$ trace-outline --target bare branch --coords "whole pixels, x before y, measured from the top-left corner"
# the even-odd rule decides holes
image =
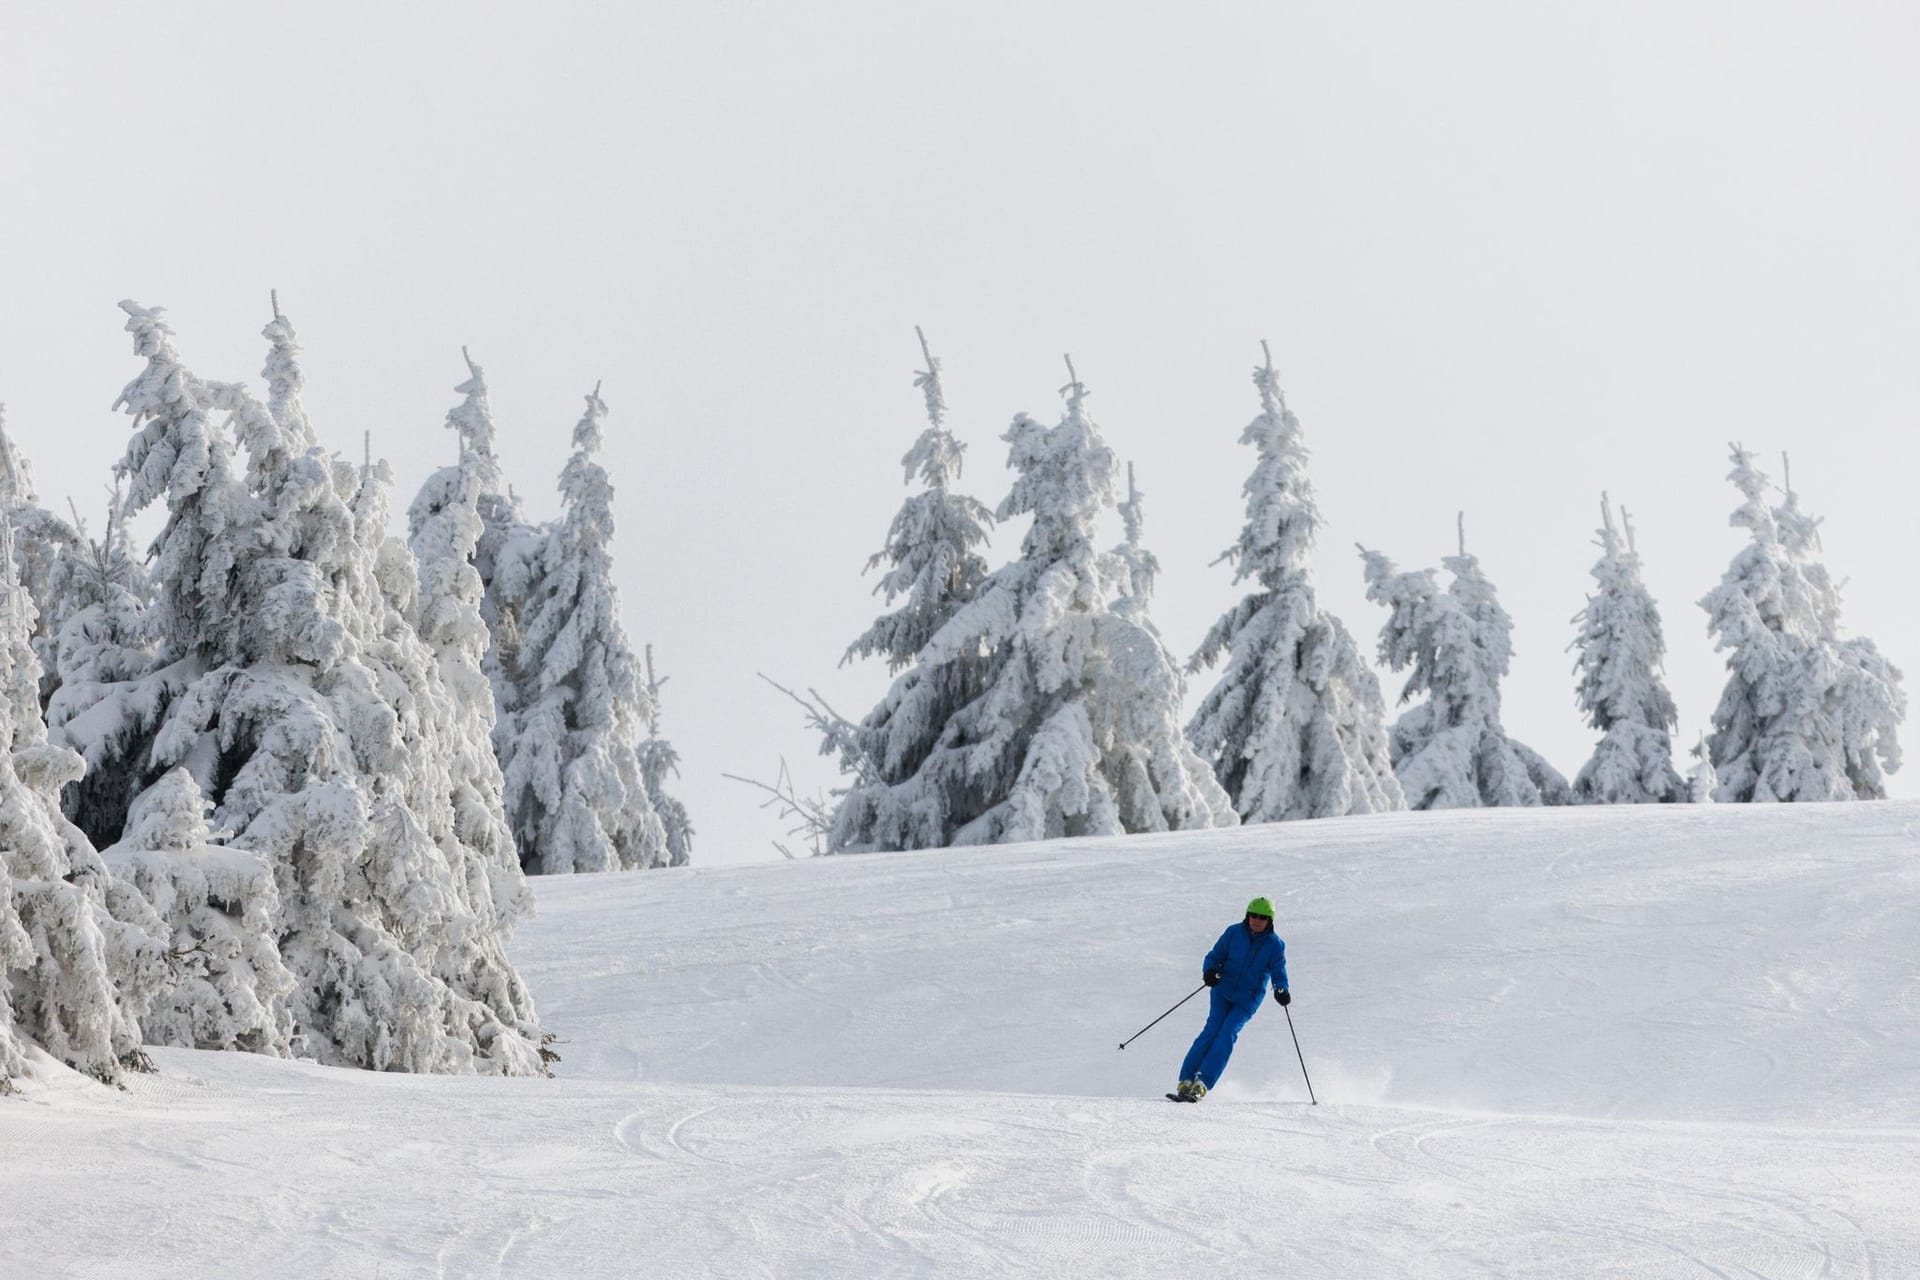
[[[824,796],[804,796],[797,792],[786,763],[782,757],[775,782],[770,784],[759,780],[724,772],[723,777],[755,788],[766,796],[759,808],[776,810],[779,820],[793,823],[786,833],[789,837],[804,838],[811,845],[813,857],[827,854],[832,821],[832,809]],[[796,857],[791,850],[776,840],[773,844],[789,859]]]
[[[816,690],[810,688],[804,697],[762,673],[755,673],[765,682],[801,707],[809,724],[823,739],[822,755],[838,751],[842,768],[852,771],[863,785],[880,781],[880,771],[860,743],[858,726],[832,708]]]

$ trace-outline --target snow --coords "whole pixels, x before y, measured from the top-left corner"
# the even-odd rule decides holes
[[[0,1276],[518,1276],[1167,1275],[1896,1276],[1920,1269],[1920,981],[1911,941],[1920,898],[1920,804],[1595,807],[1383,815],[1165,835],[543,880],[513,953],[563,1054],[556,1080],[381,1075],[240,1054],[156,1049],[160,1073],[106,1090],[38,1059],[39,1079],[0,1105]],[[1247,1029],[1221,1087],[1197,1108],[1159,1100],[1205,1010],[1197,998],[1120,1053],[1115,1046],[1197,984],[1200,954],[1255,892],[1275,900],[1295,995],[1291,1014],[1321,1105],[1309,1106],[1283,1012],[1269,1002]]]

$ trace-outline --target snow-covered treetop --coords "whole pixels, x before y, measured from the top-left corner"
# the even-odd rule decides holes
[[[1454,577],[1447,591],[1440,591],[1434,570],[1398,571],[1391,560],[1380,553],[1361,548],[1366,568],[1368,598],[1389,608],[1390,615],[1380,634],[1379,660],[1392,670],[1410,669],[1399,701],[1406,703],[1423,694],[1432,694],[1437,725],[1499,724],[1499,681],[1507,672],[1511,658],[1511,623],[1474,556],[1465,551],[1464,516],[1460,519],[1460,551],[1442,562]]]
[[[575,711],[579,723],[607,724],[615,709],[635,717],[633,733],[625,735],[629,745],[639,740],[638,726],[645,719],[646,697],[637,662],[625,639],[613,579],[610,548],[614,532],[611,480],[594,456],[604,440],[601,421],[609,410],[596,389],[585,397],[587,409],[573,430],[574,451],[562,471],[559,487],[566,509],[550,535],[542,597],[527,624],[524,650],[542,655],[539,670],[523,672],[542,689],[579,679],[583,663],[596,668]]]
[[[304,449],[316,443],[313,431],[300,399],[304,377],[298,361],[299,348],[292,323],[280,313],[276,292],[270,295],[274,317],[261,332],[271,345],[262,374],[269,387],[268,412],[288,435],[288,447]]]
[[[1419,569],[1402,572],[1386,554],[1360,546],[1369,600],[1389,608],[1389,618],[1380,631],[1377,653],[1379,662],[1393,672],[1412,667],[1398,700],[1403,704],[1428,691],[1432,678],[1433,652],[1424,642],[1428,631],[1423,613],[1440,593],[1435,569]]]
[[[1813,597],[1799,579],[1768,500],[1769,478],[1754,465],[1754,455],[1737,443],[1729,446],[1733,465],[1728,477],[1744,498],[1728,519],[1732,527],[1747,529],[1751,541],[1737,553],[1721,583],[1700,602],[1712,616],[1710,627],[1725,647],[1758,640],[1764,631],[1787,636],[1809,644],[1822,638],[1821,621],[1809,607]],[[1805,533],[1806,527],[1803,523],[1796,528],[1796,539]]]
[[[422,603],[418,621],[423,637],[436,646],[456,643],[477,668],[486,662],[488,643],[480,612],[485,583],[474,563],[487,527],[480,513],[483,497],[499,485],[499,467],[491,449],[494,434],[483,371],[462,348],[470,376],[454,389],[464,397],[446,416],[446,426],[460,437],[459,463],[438,469],[425,483],[408,510],[410,546],[418,561]]]
[[[689,860],[694,829],[685,805],[666,791],[667,779],[679,775],[680,755],[662,733],[662,690],[667,678],[656,675],[652,644],[647,644],[644,656],[648,702],[646,718],[648,736],[639,744],[638,751],[645,788],[665,831],[669,865],[685,865]]]
[[[162,310],[122,301],[136,353],[148,363],[115,402],[134,418],[135,432],[115,470],[128,481],[124,510],[130,516],[165,498],[171,507],[168,525],[156,545],[156,576],[162,584],[159,630],[170,637],[183,640],[198,621],[225,620],[228,608],[226,584],[234,563],[216,547],[216,532],[247,521],[244,513],[227,509],[234,498],[230,450],[212,419],[206,395],[182,363]]]
[[[65,583],[71,598],[66,602],[72,612],[94,605],[108,605],[131,609],[145,602],[152,590],[145,565],[131,550],[124,514],[124,484],[118,478],[108,508],[105,531],[99,539],[91,538],[84,527],[79,528],[75,552],[70,558]]]
[[[460,438],[463,456],[472,455],[485,470],[486,487],[491,488],[498,484],[497,463],[495,459],[495,431],[483,369],[473,361],[464,346],[461,353],[469,369],[469,377],[453,389],[465,398],[447,414],[447,424]]]
[[[909,482],[917,470],[923,482],[929,489],[944,490],[962,473],[964,446],[945,427],[947,408],[941,376],[941,361],[931,353],[922,330],[916,325],[916,331],[927,367],[915,374],[914,385],[923,392],[930,429],[923,433],[903,460]]]
[[[1086,390],[1067,359],[1070,381],[1060,389],[1067,406],[1066,417],[1050,429],[1023,412],[1015,418],[1003,437],[1010,445],[1009,463],[1019,474],[995,516],[1002,521],[1029,514],[1034,518],[1023,544],[1023,557],[1030,562],[1046,562],[1070,554],[1077,545],[1085,546],[1103,511],[1115,504],[1116,456],[1103,440],[1085,410]]]
[[[601,422],[609,410],[599,395],[600,385],[596,384],[594,391],[586,395],[586,410],[573,429],[572,441],[575,452],[563,469],[560,488],[569,506],[569,517],[578,514],[581,518],[597,523],[604,518],[607,525],[602,532],[610,539],[612,487],[606,470],[593,459],[605,441]]]
[[[128,300],[119,304],[129,315],[124,328],[133,335],[136,354],[148,360],[147,368],[124,388],[114,406],[133,416],[136,434],[116,472],[128,477],[127,511],[135,515],[170,491],[183,500],[198,494],[212,482],[224,480],[229,459],[196,386],[197,381],[182,363],[162,308],[145,308]]]
[[[916,327],[926,364],[913,381],[923,393],[929,424],[902,460],[908,484],[918,475],[926,488],[907,499],[892,522],[885,547],[868,561],[867,570],[890,565],[874,590],[890,604],[904,596],[901,607],[875,621],[848,649],[843,660],[884,654],[892,671],[903,670],[960,606],[971,600],[989,569],[975,549],[986,541],[993,516],[981,502],[950,490],[961,474],[965,447],[945,426],[946,409],[939,361],[930,351],[923,333]]]
[[[1825,565],[1815,558],[1822,549],[1819,530],[1825,518],[1812,516],[1800,509],[1797,492],[1792,487],[1790,461],[1782,454],[1782,500],[1772,513],[1781,546],[1799,571],[1797,577],[1787,579],[1786,585],[1796,610],[1803,613],[1821,638],[1828,640],[1839,640],[1840,587],[1832,579]]]
[[[5,405],[0,403],[0,510],[9,510],[20,504],[37,502],[37,497],[32,468],[25,458],[18,454],[5,425]]]
[[[1243,485],[1247,517],[1239,539],[1220,557],[1235,564],[1235,583],[1254,576],[1269,590],[1278,590],[1290,578],[1310,575],[1310,559],[1321,521],[1307,469],[1309,456],[1299,422],[1285,402],[1267,344],[1262,341],[1263,363],[1253,371],[1253,380],[1261,398],[1261,412],[1245,427],[1239,442],[1256,446],[1258,453],[1254,468]]]
[[[1476,558],[1467,551],[1463,512],[1458,515],[1458,553],[1441,561],[1453,576],[1448,590],[1473,624],[1474,644],[1497,710],[1498,704],[1498,682],[1508,674],[1512,656],[1511,618],[1498,602],[1495,588],[1482,571]]]
[[[1124,541],[1115,552],[1127,568],[1128,582],[1116,610],[1124,612],[1126,608],[1139,608],[1139,621],[1145,622],[1145,604],[1150,600],[1160,568],[1159,559],[1143,544],[1144,496],[1137,486],[1134,466],[1130,461],[1127,466],[1127,496],[1117,507],[1123,523]]]
[[[0,512],[15,524],[18,565],[22,585],[33,597],[41,615],[34,642],[44,668],[49,667],[56,633],[67,612],[63,600],[55,599],[66,594],[74,566],[83,549],[84,538],[78,520],[71,524],[39,505],[31,464],[16,448],[5,424],[4,405],[0,405]]]
[[[1678,721],[1677,708],[1659,676],[1665,648],[1659,613],[1641,578],[1641,566],[1628,513],[1623,508],[1620,527],[1616,527],[1609,498],[1603,492],[1601,505],[1602,523],[1595,538],[1603,554],[1590,571],[1598,589],[1574,620],[1579,629],[1573,645],[1580,651],[1574,669],[1579,676],[1578,703],[1591,727],[1603,731],[1625,721],[1669,731]]]

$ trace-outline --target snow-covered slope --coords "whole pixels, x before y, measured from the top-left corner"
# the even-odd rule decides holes
[[[118,1095],[57,1076],[0,1110],[0,1276],[967,1275],[1362,1275],[1905,1275],[1920,1268],[1920,805],[1878,805],[1404,814],[1193,835],[545,880],[516,956],[565,1055],[556,1082],[378,1076],[232,1055],[160,1052],[161,1071]],[[1197,984],[1198,955],[1256,892],[1273,897],[1289,947],[1294,1020],[1321,1105],[1310,1108],[1284,1015],[1270,1002],[1245,1032],[1223,1086],[1199,1108],[1159,1100],[1204,1012],[1198,998],[1120,1053],[1115,1045]]]

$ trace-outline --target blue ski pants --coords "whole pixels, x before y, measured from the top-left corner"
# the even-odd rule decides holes
[[[1212,993],[1209,1017],[1183,1061],[1179,1079],[1186,1080],[1197,1078],[1210,1090],[1215,1087],[1228,1062],[1238,1035],[1257,1009],[1257,1003],[1243,1004],[1231,1001],[1216,988]]]

